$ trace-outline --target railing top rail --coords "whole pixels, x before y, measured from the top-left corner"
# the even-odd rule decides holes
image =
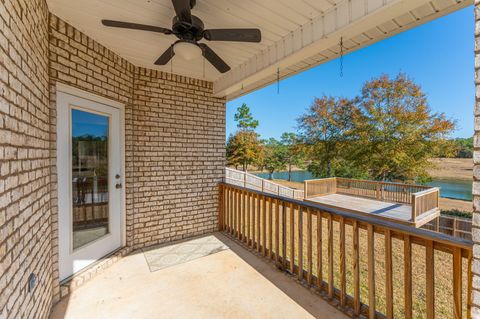
[[[439,233],[433,233],[430,231],[419,228],[415,228],[405,225],[363,215],[360,215],[324,206],[304,201],[288,198],[254,190],[235,185],[221,183],[221,184],[235,189],[247,191],[256,194],[269,197],[278,200],[314,210],[319,210],[348,219],[354,220],[379,227],[399,232],[407,235],[411,235],[425,240],[429,240],[449,246],[454,246],[468,250],[472,250],[473,241],[454,237]]]
[[[430,186],[414,184],[410,184],[394,182],[382,181],[365,180],[348,178],[338,177],[337,176],[337,180],[348,181],[354,181],[370,183],[375,184],[380,184],[396,186],[410,187],[417,188],[428,189],[433,188]]]
[[[441,188],[435,187],[433,187],[431,188],[414,193],[411,195],[420,196],[424,195],[438,191],[439,193],[440,189]]]
[[[336,177],[329,177],[327,178],[311,179],[303,181],[305,182],[305,183],[317,181],[335,180],[338,178]]]

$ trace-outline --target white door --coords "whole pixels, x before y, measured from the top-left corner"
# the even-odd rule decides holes
[[[57,165],[59,221],[59,270],[60,280],[65,279],[118,248],[122,245],[122,195],[122,182],[121,117],[120,109],[88,99],[57,91]]]

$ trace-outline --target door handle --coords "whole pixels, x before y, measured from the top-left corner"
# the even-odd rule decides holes
[[[121,189],[122,188],[122,184],[121,183],[117,183],[115,186],[116,189]]]

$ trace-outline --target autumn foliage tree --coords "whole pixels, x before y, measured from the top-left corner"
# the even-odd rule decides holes
[[[444,114],[432,112],[429,106],[426,95],[417,84],[402,73],[394,78],[385,75],[367,82],[363,86],[361,94],[356,100],[356,105],[361,115],[353,118],[356,141],[353,145],[356,149],[357,165],[366,169],[372,178],[382,180],[411,180],[428,176],[427,168],[431,166],[429,159],[435,155],[440,147],[445,147],[445,138],[455,129],[455,123],[446,118]]]
[[[433,112],[429,107],[426,95],[417,84],[403,74],[400,74],[394,78],[384,75],[365,83],[359,96],[353,99],[329,97],[316,98],[305,114],[298,119],[298,128],[308,148],[309,170],[319,177],[338,176],[366,178],[381,180],[425,180],[428,176],[427,169],[432,165],[429,159],[440,153],[449,155],[452,143],[446,143],[446,137],[455,129],[455,123],[441,114]]]
[[[319,177],[327,177],[338,175],[338,171],[344,167],[346,150],[352,137],[355,128],[353,118],[360,116],[354,102],[350,99],[325,96],[320,98],[316,98],[307,110],[305,114],[298,118],[298,126],[299,132],[307,148],[307,155],[310,162],[307,169]]]

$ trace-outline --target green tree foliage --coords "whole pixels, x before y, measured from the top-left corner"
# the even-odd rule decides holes
[[[287,165],[287,150],[284,145],[280,142],[273,138],[271,138],[263,143],[264,147],[264,155],[263,164],[264,168],[268,171],[269,175],[269,179],[272,179],[274,171],[284,170]]]
[[[321,98],[316,98],[304,114],[297,120],[299,132],[305,144],[309,161],[308,170],[318,177],[327,177],[338,175],[348,162],[348,153],[347,149],[354,138],[355,121],[353,119],[359,116],[358,111],[353,101],[345,98],[340,98],[324,96]]]
[[[455,146],[455,157],[462,158],[472,158],[473,156],[473,137],[469,137],[471,138],[457,138],[453,140],[453,142]]]
[[[234,116],[234,120],[239,123],[237,123],[237,127],[242,131],[253,131],[257,128],[259,124],[258,120],[255,120],[252,115],[250,111],[250,108],[244,103],[237,109],[237,113]]]
[[[353,119],[356,142],[351,145],[361,152],[355,152],[357,166],[365,168],[372,178],[383,180],[411,180],[428,176],[426,169],[431,165],[428,160],[435,155],[448,134],[454,130],[456,124],[441,114],[432,112],[428,104],[426,96],[418,85],[403,74],[399,74],[396,78],[390,78],[385,75],[367,82],[363,86],[360,97],[356,101],[356,106],[362,115]]]
[[[288,169],[288,181],[291,181],[291,176],[292,166],[303,167],[305,162],[305,154],[306,156],[305,146],[302,142],[301,137],[295,133],[291,133],[284,132],[281,136],[280,142],[285,149],[285,159]]]
[[[250,131],[239,131],[229,137],[227,141],[226,149],[227,165],[232,166],[238,167],[236,166],[241,165],[243,170],[246,171],[249,165],[256,165],[261,157],[262,152],[263,152],[261,144],[258,138],[258,134],[254,132]]]

